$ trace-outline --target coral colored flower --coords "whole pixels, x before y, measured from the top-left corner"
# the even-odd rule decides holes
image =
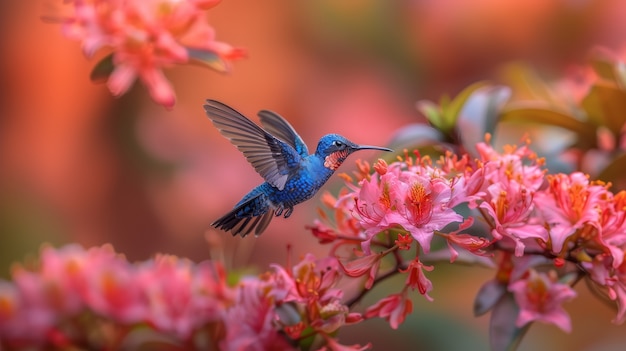
[[[177,64],[188,63],[190,59],[197,58],[214,68],[228,71],[230,61],[245,56],[244,51],[216,41],[214,30],[207,24],[204,11],[220,1],[174,0],[99,0],[85,1],[77,0],[71,2],[72,9],[71,14],[64,19],[62,31],[66,36],[81,41],[83,50],[87,56],[92,56],[97,50],[106,47],[112,51],[112,62],[115,68],[109,77],[107,85],[112,93],[117,96],[124,94],[138,77],[143,82],[156,102],[167,107],[173,107],[175,100],[174,91],[161,69]]]
[[[424,275],[424,270],[431,271],[435,268],[432,266],[426,266],[417,258],[413,260],[405,270],[399,270],[404,273],[408,273],[406,281],[406,286],[410,287],[414,290],[417,289],[428,301],[433,301],[433,298],[427,294],[433,289],[432,282]]]
[[[400,233],[395,241],[395,245],[397,245],[399,250],[409,250],[413,241],[413,239],[410,234],[402,234]]]
[[[393,294],[380,300],[375,305],[368,307],[365,313],[365,318],[379,317],[384,318],[390,323],[391,328],[397,329],[399,325],[403,323],[407,315],[411,313],[413,308],[412,301],[408,299],[405,292],[398,294]]]
[[[551,277],[544,273],[538,273],[531,269],[527,278],[518,280],[510,284],[508,288],[514,295],[516,301],[520,309],[516,322],[517,327],[522,327],[531,322],[538,321],[555,325],[564,331],[571,332],[571,322],[569,317],[561,305],[564,302],[573,299],[577,294],[569,285],[557,282]]]

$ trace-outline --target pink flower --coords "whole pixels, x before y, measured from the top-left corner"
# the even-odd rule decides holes
[[[433,298],[427,294],[433,289],[432,282],[424,275],[424,270],[431,271],[435,268],[432,266],[427,266],[422,263],[417,257],[409,265],[405,270],[399,270],[404,273],[408,273],[406,281],[406,286],[410,287],[414,290],[417,289],[428,301],[433,301]]]
[[[371,342],[363,346],[357,345],[346,346],[338,343],[338,341],[334,338],[326,337],[327,345],[317,350],[318,351],[363,351],[371,348]]]
[[[609,255],[597,255],[592,262],[583,262],[582,264],[589,273],[593,281],[606,291],[609,298],[617,303],[617,315],[612,323],[620,324],[626,321],[626,260],[618,267],[614,269],[612,264],[613,260]]]
[[[351,277],[359,277],[363,275],[368,274],[368,278],[365,285],[365,289],[370,289],[372,286],[381,263],[381,259],[383,258],[386,253],[370,253],[348,262],[344,264],[339,259],[339,263],[346,274]]]
[[[550,186],[546,191],[537,193],[534,200],[537,205],[541,207],[541,212],[545,218],[545,222],[550,225],[549,235],[553,252],[558,253],[562,250],[565,242],[568,238],[587,225],[600,229],[600,212],[609,193],[604,186],[589,182],[588,177],[582,173],[576,172],[569,175],[559,174],[548,177]]]
[[[626,191],[621,191],[606,201],[600,217],[601,232],[594,239],[612,256],[613,260],[612,266],[616,268],[621,266],[624,260],[624,249],[626,249]]]
[[[169,108],[174,105],[175,97],[173,89],[161,69],[177,64],[187,63],[191,58],[195,58],[213,68],[225,71],[229,70],[229,62],[244,56],[245,52],[227,44],[215,41],[215,33],[205,20],[204,11],[220,1],[176,0],[101,0],[85,1],[77,0],[72,2],[73,12],[64,20],[63,31],[66,36],[81,41],[85,55],[92,56],[99,48],[108,47],[113,51],[112,62],[116,66],[108,80],[108,86],[112,93],[117,96],[124,94],[136,79],[140,78],[148,88],[152,97],[156,102]]]
[[[249,279],[241,282],[237,288],[233,306],[228,310],[224,319],[225,337],[220,343],[220,349],[227,351],[253,351],[276,350],[295,350],[284,336],[280,334],[274,323],[278,319],[273,301],[263,294],[263,283],[255,279]]]
[[[402,171],[403,164],[397,162],[388,166],[385,173],[378,180],[377,174],[372,175],[371,180],[364,179],[360,184],[360,189],[355,199],[355,211],[368,239],[383,230],[396,226],[400,226],[411,234],[420,244],[425,252],[429,252],[433,231],[441,229],[452,222],[460,222],[463,218],[450,207],[452,199],[452,186],[454,182],[438,176],[434,170],[428,167],[414,166],[406,171]],[[362,244],[364,252],[369,253],[369,239]]]
[[[534,214],[533,192],[515,181],[510,181],[506,179],[502,179],[498,182],[488,186],[484,201],[478,207],[482,209],[492,218],[494,227],[491,233],[495,239],[499,240],[505,237],[512,239],[515,243],[515,256],[523,256],[525,246],[523,241],[526,239],[540,239],[547,242],[548,234],[544,226],[535,219]]]
[[[571,322],[569,316],[562,307],[561,304],[576,297],[576,293],[569,285],[557,282],[556,279],[551,277],[544,273],[538,273],[531,269],[527,278],[518,280],[510,284],[508,288],[513,294],[520,309],[516,324],[519,328],[531,322],[538,321],[555,325],[564,331],[571,332]]]
[[[84,294],[86,304],[95,312],[113,319],[124,324],[130,324],[139,322],[148,319],[148,314],[147,301],[143,291],[143,287],[140,283],[135,267],[130,266],[127,262],[120,260],[111,263],[96,270],[91,271],[86,280],[89,286]]]
[[[159,255],[152,261],[148,262],[141,267],[137,277],[146,295],[148,320],[159,330],[173,333],[184,340],[195,330],[206,323],[220,320],[224,309],[230,297],[226,291],[224,277],[204,270],[212,270],[212,267],[199,268],[187,260],[167,255]]]
[[[450,181],[440,178],[429,178],[416,174],[407,174],[407,178],[403,184],[404,186],[398,189],[402,194],[403,199],[399,205],[398,210],[402,217],[402,221],[399,224],[406,230],[419,242],[424,252],[428,253],[430,250],[430,243],[432,239],[434,231],[443,229],[444,227],[453,222],[461,222],[463,217],[455,212],[449,205],[452,194]]]
[[[388,321],[393,329],[397,329],[399,325],[403,323],[407,315],[411,313],[413,308],[412,301],[408,299],[405,292],[398,294],[393,294],[379,301],[375,305],[368,307],[365,313],[365,318],[379,317],[384,318]]]
[[[447,241],[448,247],[451,253],[450,262],[453,263],[458,256],[458,253],[452,244],[457,245],[466,250],[476,255],[485,256],[489,255],[484,249],[488,247],[491,243],[488,239],[468,234],[459,233],[469,228],[473,225],[474,221],[473,217],[469,217],[464,222],[459,225],[459,229],[448,234],[440,233],[439,235],[444,237]]]

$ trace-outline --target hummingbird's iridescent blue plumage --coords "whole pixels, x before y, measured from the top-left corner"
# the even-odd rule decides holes
[[[393,151],[387,148],[372,146],[360,146],[337,134],[328,134],[321,138],[314,154],[309,155],[307,146],[289,123],[279,115],[265,110],[258,113],[264,129],[260,127],[235,110],[224,104],[213,100],[208,100],[204,108],[208,116],[221,133],[235,145],[263,178],[265,182],[253,189],[238,202],[232,210],[211,224],[213,227],[238,234],[244,237],[253,231],[258,236],[265,230],[273,217],[283,215],[286,219],[291,215],[294,206],[312,197],[349,155],[358,150],[369,149]]]

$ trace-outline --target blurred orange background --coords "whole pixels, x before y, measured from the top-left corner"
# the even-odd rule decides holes
[[[588,50],[596,44],[618,49],[626,45],[626,1],[544,0],[510,1],[489,0],[397,1],[374,0],[264,1],[225,0],[209,12],[209,21],[216,28],[218,40],[248,49],[249,58],[235,63],[232,74],[224,75],[196,66],[179,66],[165,71],[177,91],[177,104],[171,112],[153,103],[140,83],[120,99],[112,97],[104,85],[90,83],[89,72],[99,58],[85,59],[78,43],[64,38],[57,24],[43,23],[41,15],[55,15],[63,1],[41,0],[33,1],[5,1],[0,4],[2,57],[0,64],[2,91],[0,107],[0,250],[1,276],[8,277],[10,263],[35,254],[42,243],[62,244],[76,241],[86,247],[110,242],[131,261],[148,259],[158,251],[188,257],[196,261],[223,254],[230,268],[253,266],[262,271],[272,262],[285,264],[289,243],[296,258],[309,251],[323,256],[327,251],[303,228],[315,219],[320,195],[297,207],[289,220],[276,219],[262,237],[242,240],[218,231],[209,246],[205,237],[210,223],[228,210],[261,179],[240,154],[208,121],[201,106],[207,97],[227,103],[256,121],[256,111],[267,108],[287,117],[313,151],[318,139],[326,133],[339,133],[358,143],[386,146],[398,128],[424,119],[413,106],[420,99],[438,100],[443,93],[454,94],[477,80],[505,81],[502,67],[520,61],[553,78],[565,73],[570,66],[584,62]],[[450,349],[481,350],[487,347],[488,317],[472,317],[472,300],[482,282],[490,278],[491,272],[484,269],[441,265],[432,273],[435,303],[428,303],[418,295],[414,313],[398,331],[391,331],[385,321],[368,321],[356,327],[347,327],[341,337],[342,343],[373,342],[376,350],[441,350]],[[614,312],[593,298],[583,285],[576,287],[580,297],[565,306],[573,317],[573,333],[569,336],[552,326],[534,325],[519,350],[623,350],[626,344],[625,327],[610,324]],[[339,171],[352,172],[356,158],[373,159],[379,154],[365,151],[351,157]],[[375,290],[366,303],[396,287],[391,283]],[[336,176],[321,191],[336,191],[343,184]]]

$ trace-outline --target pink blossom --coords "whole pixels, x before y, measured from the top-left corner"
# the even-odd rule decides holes
[[[605,200],[608,192],[604,186],[589,182],[588,177],[582,173],[576,172],[569,175],[559,174],[548,177],[550,187],[544,192],[537,192],[534,201],[540,207],[546,223],[550,225],[549,235],[553,252],[560,253],[566,240],[586,225],[600,229],[600,211]]]
[[[451,254],[450,261],[452,264],[458,256],[458,253],[452,244],[457,245],[464,249],[477,255],[484,256],[490,255],[483,250],[492,244],[488,239],[469,234],[464,234],[459,232],[466,230],[472,226],[474,222],[473,217],[469,217],[464,222],[459,225],[459,229],[448,234],[440,233],[439,235],[445,237]]]
[[[381,263],[381,259],[384,257],[385,253],[371,253],[350,261],[344,264],[339,260],[340,265],[346,274],[351,277],[359,277],[368,274],[368,278],[365,285],[365,289],[371,289],[372,286]]]
[[[564,331],[571,332],[571,322],[569,316],[562,307],[561,304],[576,297],[576,293],[569,285],[558,282],[553,278],[544,273],[538,273],[531,269],[527,278],[518,280],[510,284],[508,288],[514,295],[516,301],[520,309],[516,322],[517,327],[522,327],[531,322],[538,321],[555,325]]]
[[[432,282],[424,275],[424,270],[431,271],[435,268],[432,266],[427,266],[422,263],[418,258],[413,260],[405,270],[399,270],[404,273],[408,273],[405,285],[412,288],[413,290],[417,289],[427,300],[432,301],[434,299],[427,294],[433,289]]]
[[[581,263],[590,274],[592,280],[607,292],[608,298],[616,302],[617,306],[617,317],[613,319],[613,323],[620,324],[626,321],[626,260],[618,267],[614,269],[612,264],[613,260],[609,255],[598,255],[590,262]]]
[[[280,334],[274,324],[278,318],[272,300],[264,295],[262,282],[255,279],[241,281],[237,289],[233,307],[229,309],[225,316],[226,334],[220,345],[220,350],[231,351],[253,351],[276,350],[295,350],[284,336]]]
[[[86,304],[95,312],[113,319],[124,324],[131,324],[146,320],[148,317],[148,304],[145,296],[143,292],[144,287],[137,278],[138,275],[135,268],[130,266],[127,262],[119,260],[111,262],[108,265],[100,267],[96,270],[91,271],[86,280],[89,287],[87,289],[84,294]]]
[[[189,62],[190,58],[196,58],[213,68],[225,71],[229,70],[229,62],[244,56],[245,52],[227,44],[216,41],[214,31],[206,21],[204,11],[216,5],[219,1],[177,0],[106,0],[80,1],[71,1],[72,12],[63,22],[63,32],[66,36],[81,41],[85,54],[90,57],[99,49],[106,47],[112,51],[112,60],[115,68],[108,80],[108,86],[112,93],[117,96],[124,94],[138,77],[148,88],[151,96],[156,102],[169,108],[173,106],[175,101],[175,92],[161,70],[176,64],[183,64]]]
[[[601,229],[599,234],[594,237],[601,246],[612,256],[613,260],[612,266],[616,268],[621,266],[624,260],[624,249],[626,249],[626,191],[621,191],[605,202],[605,206],[602,207],[602,211],[600,217],[600,223]]]
[[[434,231],[443,229],[444,227],[453,222],[461,222],[463,217],[457,213],[449,206],[452,194],[450,181],[443,178],[429,178],[416,174],[407,174],[407,178],[403,184],[398,190],[403,193],[403,200],[399,205],[398,212],[402,215],[402,219],[399,224],[413,236],[420,244],[425,253],[430,252],[430,243],[432,239]]]
[[[317,350],[320,351],[363,351],[371,348],[371,342],[363,346],[359,345],[354,345],[348,346],[340,344],[335,338],[326,337],[327,345]]]
[[[495,239],[499,240],[505,237],[512,239],[515,243],[515,253],[517,257],[523,255],[525,246],[523,240],[530,239],[540,239],[547,242],[548,234],[544,226],[535,219],[534,214],[533,191],[526,188],[520,183],[506,179],[502,179],[498,182],[490,185],[487,189],[484,201],[478,206],[492,218],[494,227],[491,233]]]
[[[388,321],[393,329],[397,329],[399,325],[403,323],[407,315],[411,313],[413,308],[412,301],[408,299],[405,292],[398,294],[393,294],[380,300],[375,305],[368,307],[365,313],[365,318],[379,317],[384,318]]]
[[[226,282],[219,281],[220,277],[215,277],[215,281],[207,281],[207,274],[199,275],[197,269],[190,261],[167,255],[158,255],[154,260],[147,263],[141,268],[137,278],[140,282],[146,295],[149,320],[157,329],[173,333],[185,340],[195,329],[207,323],[220,320],[225,301],[221,300],[227,297],[219,294],[225,289],[215,287]]]
[[[359,220],[365,231],[366,236],[370,239],[374,235],[383,230],[396,226],[400,226],[411,234],[420,244],[425,252],[430,251],[430,244],[434,230],[439,230],[452,222],[460,222],[463,218],[450,207],[452,196],[452,182],[444,178],[437,176],[435,171],[428,167],[415,166],[406,171],[401,171],[402,163],[395,163],[388,166],[386,173],[381,176],[379,182],[377,175],[373,175],[369,181],[365,179],[360,184],[360,189],[355,200],[355,209]],[[362,244],[364,252],[369,253],[369,240]]]

